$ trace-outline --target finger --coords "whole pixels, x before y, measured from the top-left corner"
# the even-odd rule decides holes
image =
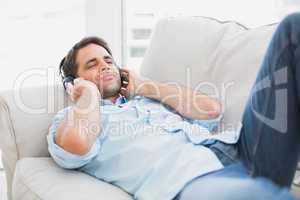
[[[78,98],[82,95],[82,91],[83,87],[79,87],[81,86],[78,87],[78,85],[73,91],[73,94],[72,95],[75,101],[77,101]]]
[[[121,87],[120,90],[123,92],[127,92],[127,89],[125,87]]]
[[[121,95],[126,96],[127,96],[127,89],[123,87],[121,87],[120,90]]]
[[[79,82],[83,80],[85,80],[81,77],[74,79],[74,85],[77,84],[81,83]]]
[[[121,75],[126,76],[130,75],[129,74],[129,72],[123,71],[121,71]]]
[[[121,68],[120,70],[122,71],[120,72],[129,73],[129,69],[125,68]]]
[[[80,95],[81,94],[81,90],[79,89],[75,90],[74,89],[73,96]]]
[[[80,94],[78,93],[74,93],[73,96],[74,101],[78,101],[77,100],[80,96]]]
[[[66,86],[66,90],[69,95],[71,96],[72,92],[74,88],[74,87],[69,81]]]
[[[84,88],[84,86],[80,85],[77,84],[74,88],[73,93],[74,94],[78,95],[79,93],[79,96]]]

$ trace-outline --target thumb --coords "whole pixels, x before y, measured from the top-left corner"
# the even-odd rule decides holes
[[[66,86],[66,92],[69,93],[67,94],[71,96],[72,92],[74,88],[74,87],[69,81]]]

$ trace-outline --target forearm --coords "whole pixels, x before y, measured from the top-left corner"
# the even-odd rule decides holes
[[[162,83],[148,80],[143,83],[138,90],[138,94],[146,97],[158,100],[174,109],[180,114],[186,117],[196,119],[209,119],[217,117],[221,111],[221,104],[216,100],[198,91],[182,86],[175,84]]]
[[[57,144],[67,151],[76,154],[82,155],[88,152],[93,144],[100,133],[101,128],[100,125],[100,110],[99,106],[89,112],[85,113],[80,111],[76,106],[73,106],[68,113],[63,121],[58,128],[56,134],[55,139]]]

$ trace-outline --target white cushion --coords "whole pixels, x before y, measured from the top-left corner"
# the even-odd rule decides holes
[[[32,200],[36,199],[49,200],[91,200],[95,199],[112,200],[132,200],[131,196],[119,188],[109,184],[90,176],[78,171],[62,169],[55,164],[51,158],[23,158],[17,162],[13,185],[13,200]]]

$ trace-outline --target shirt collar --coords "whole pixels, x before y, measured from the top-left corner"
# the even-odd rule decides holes
[[[101,106],[108,105],[115,105],[119,106],[120,105],[128,102],[127,98],[124,96],[120,94],[119,95],[119,96],[116,100],[115,104],[110,101],[111,100],[106,99],[102,99],[100,100],[100,104]]]

